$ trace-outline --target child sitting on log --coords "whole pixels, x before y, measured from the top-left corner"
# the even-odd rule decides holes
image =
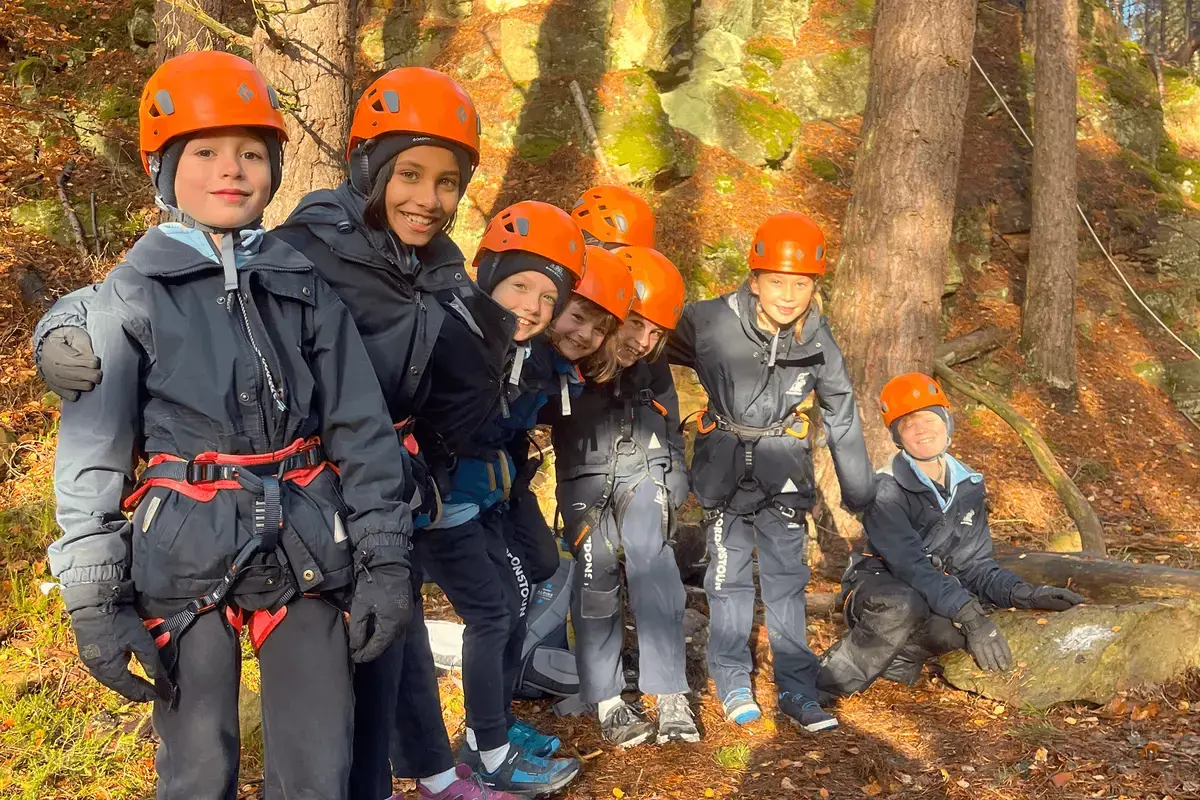
[[[983,671],[1008,670],[1012,656],[1001,631],[985,615],[984,606],[1065,610],[1083,601],[1082,596],[1063,588],[1030,585],[995,561],[988,522],[983,477],[947,453],[954,428],[948,402],[937,382],[922,373],[907,373],[889,380],[881,392],[882,417],[900,451],[881,472],[875,500],[863,517],[869,547],[853,554],[843,580],[846,620],[850,631],[822,656],[818,684],[824,701],[867,689],[879,676],[911,686],[918,680],[926,660],[954,649],[966,648]]]

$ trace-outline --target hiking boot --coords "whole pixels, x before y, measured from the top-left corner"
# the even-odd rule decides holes
[[[921,678],[924,661],[913,661],[901,655],[895,658],[881,675],[882,678],[911,687]]]
[[[432,793],[418,783],[418,800],[517,800],[515,795],[495,790],[485,785],[480,777],[466,764],[459,764],[455,766],[456,780],[442,792]],[[389,800],[404,800],[404,796],[400,793],[392,796]]]
[[[660,744],[669,741],[700,742],[700,734],[691,711],[686,694],[682,693],[658,695],[657,711],[658,715],[657,740]]]
[[[640,711],[621,701],[601,722],[602,735],[605,741],[623,748],[631,747],[655,739],[655,726],[645,718]]]
[[[834,716],[823,710],[818,703],[803,696],[788,692],[780,693],[778,704],[779,710],[793,722],[805,730],[813,733],[838,727],[838,720]]]
[[[480,780],[490,789],[524,798],[534,798],[554,794],[569,785],[580,773],[581,765],[577,759],[550,759],[534,756],[522,748],[510,744],[509,752],[504,761],[494,772],[486,771],[479,753],[464,744],[459,758],[472,767]]]
[[[535,756],[542,758],[549,758],[555,754],[561,746],[561,741],[558,737],[540,732],[532,726],[517,719],[508,730],[508,739],[511,744],[521,748]]]
[[[761,710],[756,702],[750,689],[746,688],[738,688],[730,691],[726,696],[723,702],[726,720],[741,726],[746,725],[761,719]]]

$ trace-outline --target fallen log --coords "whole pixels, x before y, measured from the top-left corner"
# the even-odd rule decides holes
[[[940,361],[951,366],[971,360],[1004,344],[1011,336],[1011,330],[994,326],[989,326],[960,337],[940,343],[935,351],[935,361]]]
[[[1000,547],[996,554],[998,562],[1030,583],[1066,586],[1081,594],[1091,603],[1117,604],[1159,599],[1182,598],[1200,601],[1200,571],[1131,563],[1081,554],[1067,554],[1023,551],[1016,548]]]
[[[1098,518],[1085,497],[1058,462],[1046,442],[1032,424],[1002,399],[994,394],[977,386],[951,369],[946,363],[935,361],[935,374],[951,387],[984,405],[1003,419],[1014,429],[1033,456],[1041,473],[1053,486],[1079,531],[1084,552],[1104,555],[1106,551],[1102,526]]]
[[[952,685],[1021,708],[1044,709],[1056,704],[1070,702],[1107,703],[1122,691],[1169,682],[1200,666],[1200,602],[1181,598],[1119,606],[1079,606],[1061,613],[999,611],[990,616],[1004,634],[1013,653],[1013,668],[1006,672],[983,673],[969,654],[960,649],[941,657],[944,679]]]

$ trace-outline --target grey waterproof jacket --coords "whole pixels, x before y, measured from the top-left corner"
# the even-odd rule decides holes
[[[326,591],[351,582],[353,547],[394,554],[405,548],[412,515],[404,501],[402,452],[367,354],[345,305],[296,250],[267,234],[259,251],[238,267],[239,295],[225,292],[221,266],[212,258],[154,228],[142,237],[90,296],[85,323],[105,372],[101,385],[63,408],[56,467],[58,518],[64,534],[49,550],[52,572],[66,585],[133,578],[137,592],[156,598],[197,598],[212,589],[252,534],[252,497],[245,491],[222,491],[205,503],[163,487],[151,488],[131,522],[120,513],[121,502],[133,486],[137,457],[165,453],[187,459],[207,450],[236,455],[269,453],[318,434],[341,479],[328,467],[305,486],[284,483],[282,548],[302,591]]]
[[[848,373],[841,353],[822,314],[811,311],[804,320],[799,342],[790,328],[769,336],[757,326],[757,301],[746,282],[734,293],[687,306],[668,344],[666,355],[671,362],[695,369],[710,402],[700,425],[703,431],[721,419],[749,429],[765,429],[787,420],[793,409],[815,390],[845,505],[859,511],[871,503],[875,483]],[[781,431],[755,439],[754,434],[716,427],[697,436],[690,475],[693,494],[705,508],[727,507],[746,514],[772,501],[798,509],[811,508],[816,496],[810,437],[803,438]],[[752,448],[752,474],[747,476],[745,448]]]

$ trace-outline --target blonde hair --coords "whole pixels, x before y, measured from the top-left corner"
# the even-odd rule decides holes
[[[820,287],[814,279],[814,291],[808,309],[802,317],[798,319],[794,327],[794,338],[797,343],[801,343],[802,330],[804,323],[807,319],[808,315],[815,311],[818,316],[824,315],[824,302],[820,291]]]

